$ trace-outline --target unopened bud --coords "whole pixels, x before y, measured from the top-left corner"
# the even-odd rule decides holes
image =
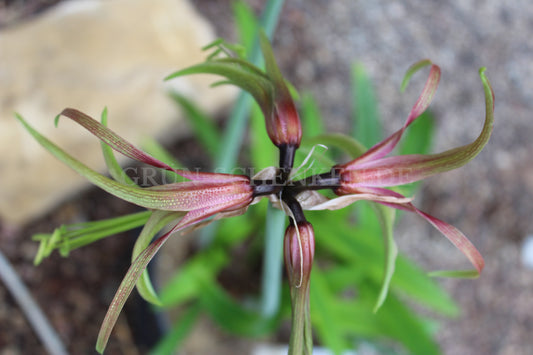
[[[297,224],[297,228],[292,224],[289,225],[285,233],[284,246],[285,263],[291,287],[299,287],[308,285],[310,277],[313,261],[315,244],[314,241],[314,231],[312,225],[307,222],[301,222]]]

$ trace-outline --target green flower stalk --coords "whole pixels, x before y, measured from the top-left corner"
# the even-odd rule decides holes
[[[289,346],[289,354],[292,355],[304,354],[308,355],[312,354],[312,332],[310,312],[310,279],[315,247],[314,238],[314,231],[312,225],[306,221],[296,222],[291,218],[284,237],[284,255],[291,294],[292,316],[292,328]]]

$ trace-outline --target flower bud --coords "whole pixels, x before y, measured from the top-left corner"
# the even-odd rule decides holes
[[[313,261],[315,244],[314,241],[314,233],[312,225],[307,222],[301,222],[297,224],[297,228],[291,223],[287,228],[284,240],[284,248],[285,262],[289,279],[290,286],[298,288],[302,286],[308,287]]]
[[[270,117],[266,117],[266,126],[267,132],[272,142],[278,147],[286,145],[298,148],[300,144],[302,133],[300,119],[294,103],[287,88],[285,87],[284,83],[276,83],[276,86],[283,85],[284,87],[280,89],[279,87],[274,90],[283,92],[280,96],[279,93],[274,99],[274,109]]]
[[[271,97],[271,102],[264,102],[267,104],[260,105],[264,114],[267,132],[271,140],[280,150],[280,168],[288,174],[293,164],[295,148],[299,148],[302,134],[300,119],[289,89],[274,57],[272,49],[268,40],[264,34],[261,34],[260,39],[261,47],[265,61],[266,74],[272,86]]]

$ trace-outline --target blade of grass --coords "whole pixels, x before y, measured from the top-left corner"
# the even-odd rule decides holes
[[[378,109],[373,87],[371,81],[366,73],[363,64],[357,63],[352,66],[352,80],[353,114],[354,119],[353,132],[353,136],[366,147],[370,147],[381,140],[381,134],[382,130],[379,121]]]
[[[261,312],[264,317],[270,318],[274,316],[278,313],[280,306],[282,279],[282,270],[283,260],[282,256],[283,250],[283,243],[285,220],[285,215],[282,210],[275,209],[270,203],[267,208],[265,238],[265,243],[263,259],[262,289],[261,296]]]
[[[183,342],[192,329],[202,311],[202,308],[199,302],[194,302],[191,306],[187,308],[183,315],[179,319],[179,321],[175,322],[173,327],[158,343],[150,352],[151,355],[172,355],[176,353]]]
[[[309,93],[304,93],[302,96],[301,109],[302,113],[301,116],[303,128],[305,131],[305,135],[309,137],[313,137],[324,133],[324,128],[321,114],[318,106],[313,96]]]

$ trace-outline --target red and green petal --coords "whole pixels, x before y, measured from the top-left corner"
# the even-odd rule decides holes
[[[475,268],[478,276],[481,272],[484,266],[484,262],[483,258],[479,252],[463,233],[453,226],[434,217],[418,209],[411,202],[403,203],[384,202],[376,199],[375,202],[394,208],[415,213],[422,217],[431,224],[438,230],[453,244],[466,256]],[[379,195],[383,197],[397,198],[399,199],[404,197],[403,195],[387,189],[375,187],[363,187],[358,189],[354,188],[350,190],[337,191],[337,193],[348,194],[348,193],[359,194],[370,194]]]
[[[429,155],[408,155],[384,158],[365,162],[350,166],[348,170],[341,171],[342,185],[350,185],[354,188],[365,186],[373,186],[378,187],[395,186],[418,181],[433,175],[461,167],[478,155],[487,143],[491,135],[494,121],[494,94],[482,67],[480,74],[484,89],[486,112],[484,125],[480,134],[475,141],[469,144],[437,154]]]
[[[425,111],[431,102],[437,89],[441,74],[440,69],[437,65],[432,64],[430,60],[423,60],[411,66],[406,73],[402,87],[404,87],[409,79],[415,72],[428,65],[431,65],[430,73],[421,94],[412,109],[403,127],[381,142],[372,147],[361,156],[343,165],[338,165],[339,168],[347,170],[356,169],[360,164],[384,157],[394,149],[401,138],[404,132],[411,123]]]
[[[204,208],[209,205],[218,205],[225,206],[234,203],[238,205],[245,201],[251,200],[253,191],[248,178],[244,176],[190,172],[187,176],[194,177],[201,177],[201,181],[194,181],[172,184],[151,188],[142,188],[121,183],[100,174],[91,169],[71,156],[32,128],[21,116],[17,115],[17,118],[34,138],[45,148],[60,160],[94,184],[113,195],[127,201],[149,209],[173,211],[189,211]]]

